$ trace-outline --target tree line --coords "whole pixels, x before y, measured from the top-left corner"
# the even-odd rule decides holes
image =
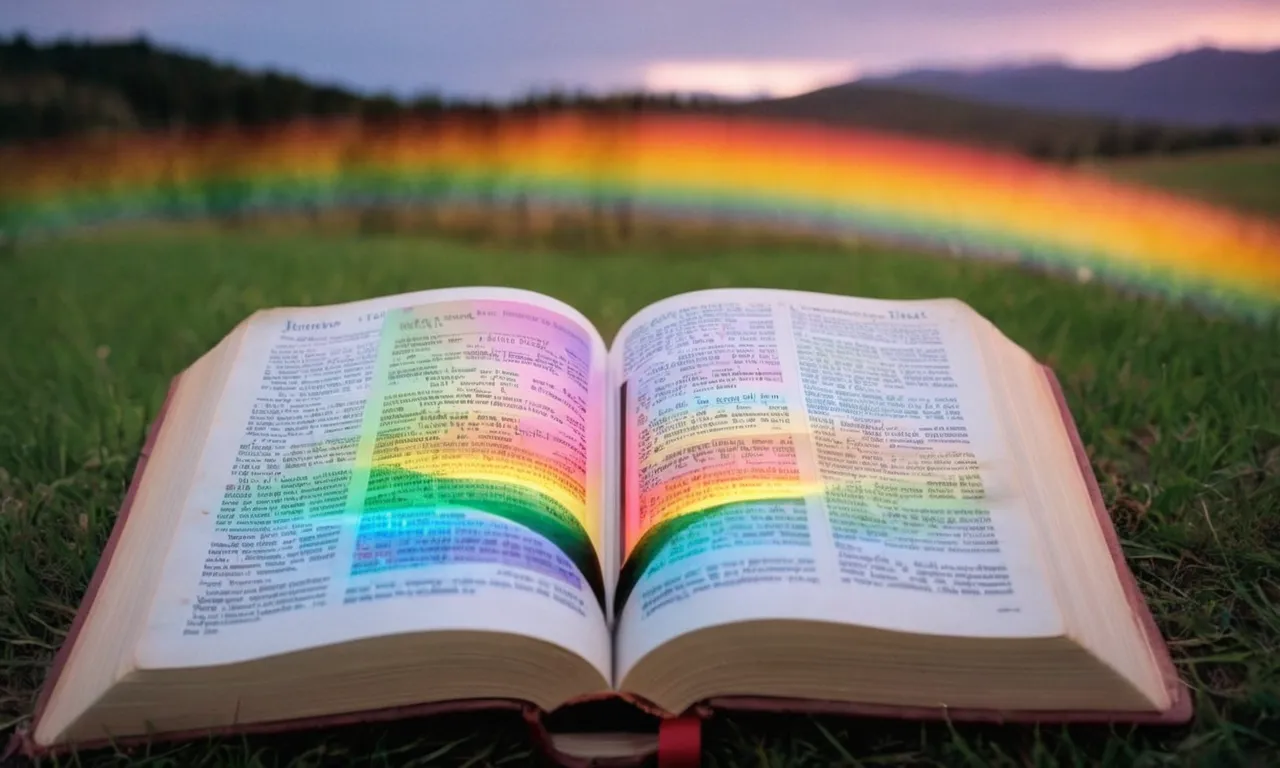
[[[53,138],[97,130],[199,128],[225,125],[260,126],[302,118],[355,117],[376,121],[433,116],[448,112],[490,113],[572,109],[645,110],[685,110],[708,105],[708,99],[638,92],[605,94],[546,92],[507,103],[447,98],[430,93],[406,99],[386,93],[362,94],[338,85],[314,84],[294,76],[271,71],[256,73],[154,45],[142,37],[119,43],[79,43],[65,40],[39,46],[22,34],[0,42],[0,141]]]
[[[0,142],[18,142],[62,137],[98,131],[175,130],[221,126],[261,126],[305,118],[345,117],[378,122],[435,117],[446,113],[521,114],[566,111],[735,113],[734,104],[709,98],[639,92],[600,94],[549,91],[502,103],[446,98],[434,93],[403,99],[388,93],[365,94],[337,85],[311,83],[298,77],[271,71],[255,72],[154,45],[143,37],[116,43],[61,41],[38,45],[22,34],[0,41]],[[1202,149],[1280,143],[1280,126],[1196,128],[1135,124],[1101,120],[1086,133],[1012,132],[1006,137],[991,137],[1009,148],[1040,159],[1067,163],[1086,158],[1185,152]]]

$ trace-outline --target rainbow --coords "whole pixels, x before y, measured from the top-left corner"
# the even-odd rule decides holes
[[[1280,306],[1280,226],[1148,189],[1120,184],[1102,177],[970,148],[867,131],[700,116],[558,114],[455,117],[378,126],[349,121],[302,123],[266,129],[88,138],[0,150],[0,231],[13,238],[128,221],[351,206],[455,203],[623,206],[647,213],[839,231],[936,247],[958,254],[1001,257],[1108,280],[1255,316],[1271,316]]]

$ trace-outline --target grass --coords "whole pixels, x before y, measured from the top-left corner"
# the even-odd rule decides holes
[[[51,657],[64,636],[123,496],[147,424],[160,403],[169,378],[207,350],[249,312],[268,305],[325,303],[451,285],[500,284],[540,290],[581,308],[609,338],[629,315],[649,302],[677,292],[717,286],[766,286],[884,297],[956,296],[970,303],[1060,375],[1130,561],[1197,702],[1196,721],[1186,728],[968,726],[794,717],[729,717],[709,724],[707,760],[713,765],[1280,764],[1280,326],[1252,327],[1155,300],[1128,297],[1099,284],[1076,284],[995,264],[946,260],[872,247],[722,239],[607,245],[559,240],[529,245],[472,237],[237,229],[197,226],[61,239],[0,252],[0,475],[0,727],[9,731],[27,719]],[[455,717],[309,734],[159,747],[133,755],[87,754],[77,762],[95,765],[273,765],[527,764],[535,755],[513,721]]]
[[[1163,187],[1172,191],[1204,199],[1212,203],[1230,206],[1272,218],[1280,218],[1280,147],[1272,146],[1231,150],[1180,157],[1167,156],[1116,161],[1103,166],[1105,170],[1122,179]]]

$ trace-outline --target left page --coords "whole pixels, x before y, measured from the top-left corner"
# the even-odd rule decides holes
[[[329,307],[272,310],[256,314],[220,402],[192,491],[175,514],[183,517],[171,545],[136,660],[143,669],[227,663],[379,635],[456,629],[525,634],[579,654],[611,679],[602,556],[605,345],[589,322],[571,307],[539,294],[497,287],[422,292]]]

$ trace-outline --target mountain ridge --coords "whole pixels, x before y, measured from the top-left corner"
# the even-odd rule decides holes
[[[936,67],[911,69],[893,74],[873,75],[833,88],[876,86],[951,97],[998,106],[1131,121],[1202,127],[1224,125],[1243,126],[1280,123],[1280,50],[1246,50],[1200,47],[1119,69],[1081,67],[1058,63],[1005,64],[971,69]]]

